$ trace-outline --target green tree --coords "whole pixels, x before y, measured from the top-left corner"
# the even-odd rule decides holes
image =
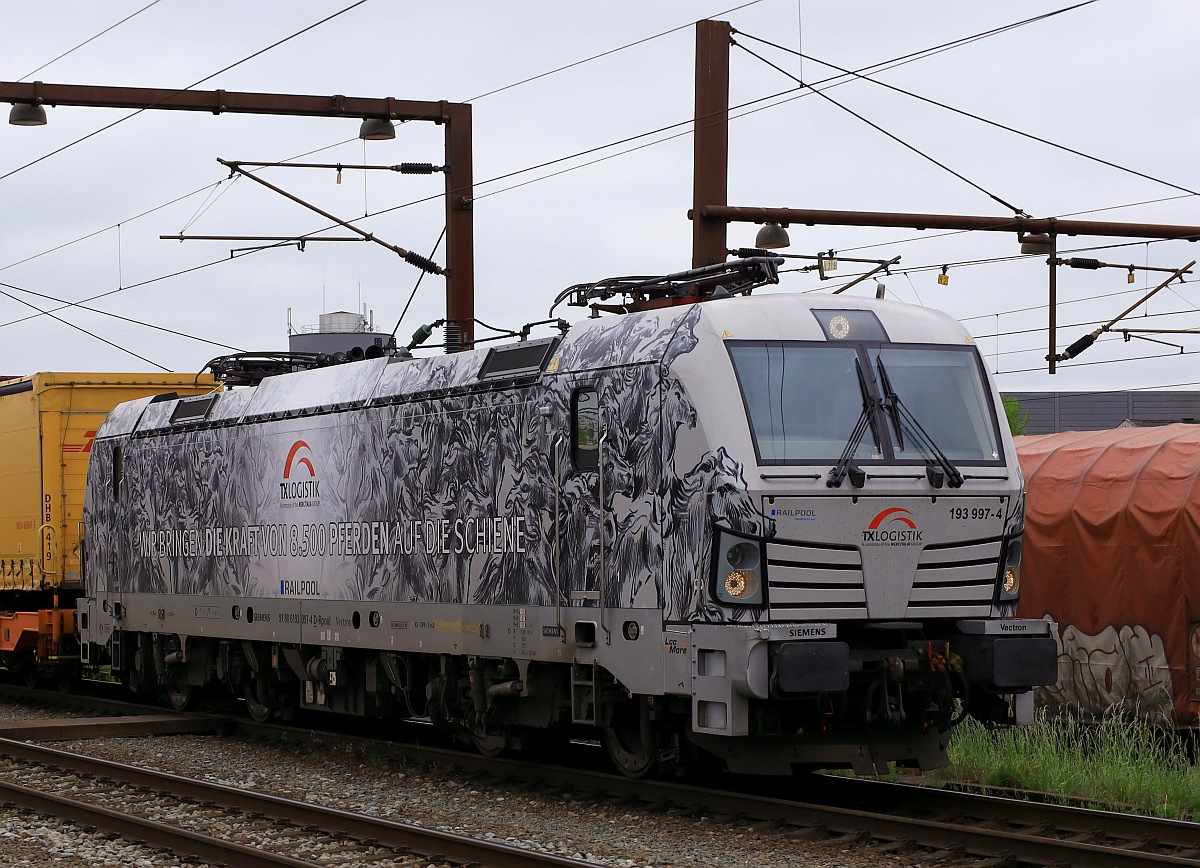
[[[1007,419],[1011,433],[1015,436],[1023,434],[1028,423],[1029,417],[1029,413],[1027,410],[1022,417],[1018,398],[1014,396],[1002,396],[1003,403]]]

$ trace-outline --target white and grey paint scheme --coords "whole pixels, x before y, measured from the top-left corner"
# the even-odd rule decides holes
[[[386,357],[265,378],[259,385],[197,398],[140,399],[113,410],[93,446],[85,505],[87,598],[79,604],[86,661],[109,664],[136,688],[165,691],[180,706],[198,685],[221,680],[246,696],[256,716],[289,715],[296,707],[431,718],[488,750],[522,746],[530,731],[588,724],[599,729],[621,769],[635,775],[703,752],[742,772],[789,772],[794,765],[848,765],[867,772],[899,759],[938,765],[958,705],[984,717],[1007,718],[1054,665],[1055,645],[1045,622],[1013,620],[1023,503],[1021,476],[995,388],[965,329],[941,313],[888,301],[770,293],[585,320],[557,338],[418,359]]]

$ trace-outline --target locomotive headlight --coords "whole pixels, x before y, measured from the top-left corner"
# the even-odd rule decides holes
[[[760,587],[758,572],[751,570],[733,569],[726,575],[724,586],[725,591],[728,596],[737,599],[756,596]]]
[[[765,601],[765,559],[762,541],[739,536],[725,530],[717,530],[714,541],[712,584],[713,592],[718,602],[727,604],[748,605],[763,605]]]
[[[1005,522],[1003,560],[997,579],[997,599],[1000,604],[1013,605],[1019,598],[1022,557],[1026,493],[1022,491],[1015,496]]]
[[[1023,542],[1021,535],[1007,539],[1004,565],[1000,578],[999,599],[1003,602],[1010,602],[1019,599]]]
[[[726,552],[726,562],[737,571],[740,568],[753,569],[758,565],[759,557],[759,550],[757,545],[747,542],[740,542],[730,547]]]

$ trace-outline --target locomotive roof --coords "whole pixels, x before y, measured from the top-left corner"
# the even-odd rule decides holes
[[[106,421],[99,436],[139,433],[301,416],[496,387],[528,384],[542,377],[633,364],[656,364],[673,357],[671,346],[686,320],[691,333],[712,339],[826,341],[822,325],[813,311],[831,315],[839,311],[873,311],[892,342],[955,344],[970,343],[971,337],[959,323],[939,311],[891,301],[838,296],[768,293],[590,319],[574,324],[564,337],[504,346],[487,346],[459,353],[414,359],[378,358],[268,377],[258,385],[210,396],[175,400],[145,399],[118,406]],[[510,353],[515,361],[507,368],[494,360]]]
[[[929,308],[889,300],[821,294],[765,293],[758,295],[706,301],[700,304],[668,308],[660,327],[670,330],[691,311],[698,311],[700,323],[720,336],[737,339],[823,341],[827,339],[819,321],[810,311],[871,310],[878,316],[893,343],[970,343],[970,335],[962,325],[945,313]],[[625,317],[645,316],[649,314],[629,314],[624,317],[603,317],[576,324],[564,342],[579,338],[583,331],[592,329],[619,330]],[[635,361],[658,360],[642,358]]]

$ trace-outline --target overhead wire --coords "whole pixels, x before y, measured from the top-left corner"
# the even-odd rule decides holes
[[[555,68],[485,92],[463,101],[472,103],[479,100],[565,71],[660,38],[683,30],[695,24],[695,19],[660,32]],[[758,4],[764,0],[750,0],[748,2],[714,13],[699,20],[710,20],[719,16],[724,16]]]
[[[4,174],[0,174],[0,182],[26,169],[38,164],[79,144],[121,124],[160,104],[175,94],[186,92],[198,86],[310,31],[368,2],[368,0],[356,0],[356,2],[261,49],[183,88],[178,89],[149,107],[137,109],[121,118]]]
[[[988,333],[971,333],[975,341],[1014,337],[1045,332],[1043,328],[1026,328]],[[1181,310],[1178,309],[1146,313],[1139,317],[1140,321],[1170,317],[1182,316],[1195,312],[1188,310]],[[1059,329],[1083,328],[1104,324],[1107,319],[1093,319],[1059,324]],[[1045,351],[1046,346],[1004,351],[1007,355],[1024,352]],[[1135,327],[1129,327],[1129,331],[1137,331]],[[1124,329],[1114,329],[1114,331],[1121,331]]]
[[[730,112],[748,109],[741,114],[730,117],[736,119],[807,96],[818,86],[828,88],[848,83],[859,73],[879,69],[887,69],[913,62],[1001,33],[1089,5],[1099,0],[1085,0],[1079,3],[1057,10],[935,46],[865,67],[857,73],[842,73],[812,84],[805,83],[785,72],[789,77],[798,82],[797,86],[730,107]],[[691,118],[649,131],[620,139],[576,153],[537,164],[477,182],[475,186],[481,186],[622,145],[634,141],[678,128],[690,126],[704,118]],[[755,109],[749,107],[790,95],[792,97]],[[646,147],[679,137],[671,136],[645,145]],[[611,156],[621,156],[640,149],[631,148]],[[596,160],[584,164],[578,168],[590,166],[603,160]],[[537,180],[553,177],[563,172],[557,172]],[[515,189],[522,184],[504,190]],[[478,198],[494,195],[490,193]]]
[[[15,80],[19,82],[26,80],[46,68],[99,38],[158,4],[162,0],[153,0],[151,2],[81,42],[38,67]],[[6,88],[0,86],[0,95]]]
[[[901,58],[897,58],[890,61],[886,61],[864,69],[872,69],[883,68],[890,64],[899,65],[906,62],[911,62],[916,59],[920,59],[926,56],[930,56],[934,53],[940,53],[940,51],[948,50],[953,47],[956,47],[977,39],[984,38],[989,35],[993,35],[1015,27],[1024,25],[1025,24],[1067,11],[1085,6],[1096,1],[1094,0],[1086,0],[1086,2],[1078,4],[1059,10],[1019,22],[1014,22],[1014,23],[1001,28],[996,28],[991,31],[989,31],[959,40],[956,40],[951,43],[946,43],[941,46],[936,47],[932,49],[928,49],[905,56]],[[570,155],[554,160],[545,162],[520,170],[502,175],[495,176],[484,181],[478,182],[479,185],[484,185],[497,182],[506,178],[508,178],[531,171],[546,167],[573,159],[577,159],[581,156],[591,153],[595,153],[607,149],[618,146],[624,143],[649,136],[666,131],[678,126],[690,125],[693,121],[690,119],[687,121],[682,122],[679,124],[675,124],[660,128],[656,130],[641,134],[640,136],[627,137],[627,138],[598,147],[579,152],[576,154]],[[578,65],[600,57],[603,57],[608,55],[623,48],[630,47],[641,44],[645,42],[663,35],[675,32],[689,25],[684,25],[677,28],[673,28],[651,37],[631,43],[616,49],[596,55],[563,67],[558,68],[542,74],[494,90],[481,95],[475,99],[477,99],[514,87],[527,82],[535,80]],[[505,192],[520,186],[524,186],[549,177],[553,177],[566,171],[572,171],[576,168],[583,168],[594,164],[635,150],[639,150],[643,147],[647,147],[679,136],[671,136],[666,139],[662,139],[642,145],[636,148],[628,149],[619,153],[610,155],[606,157],[591,161],[582,165],[567,169],[534,179],[522,183],[484,194],[475,198],[484,198],[488,196],[496,195],[501,192]],[[125,289],[133,288],[157,281],[167,279],[199,269],[230,260],[222,258],[221,260],[216,260],[212,262],[203,264],[196,267],[175,272],[169,275],[165,275],[137,284],[132,285],[129,287],[123,287],[117,291],[122,291]],[[373,214],[363,215],[367,217],[376,216],[416,204],[438,198],[440,198],[440,193],[439,196],[434,196],[412,201],[378,211]],[[795,92],[798,88],[786,90],[773,95],[748,102],[734,108],[734,110],[746,107],[764,101],[769,100]],[[354,4],[346,9],[342,10],[342,12],[348,11],[358,5],[359,5],[366,0],[360,0],[360,3]],[[100,295],[92,297],[92,299],[87,299],[89,300],[111,294],[112,293],[104,293]],[[749,3],[739,7],[734,7],[734,11],[745,6],[752,5],[754,3]],[[850,73],[850,75],[855,76],[866,77],[861,75],[861,73]],[[273,45],[257,53],[261,54],[264,51],[268,50],[275,45]],[[833,86],[834,80],[831,78],[829,86]],[[239,64],[251,58],[247,58],[238,62]],[[323,23],[328,18],[316,23],[318,24]],[[231,67],[237,65],[236,63],[225,69],[233,68]],[[315,23],[307,29],[317,26]],[[196,83],[198,84],[208,79],[202,79],[201,81]],[[0,176],[0,180],[2,180],[6,176]],[[334,17],[338,14],[343,14],[340,12],[329,18]],[[754,111],[763,110],[762,108],[758,109],[754,109]],[[289,39],[300,34],[298,33],[289,38]],[[279,44],[287,40],[281,40]],[[13,324],[11,323],[6,323],[4,325]],[[195,83],[191,87],[196,87]],[[151,211],[157,210],[159,209],[151,209]],[[23,320],[19,320],[15,322],[25,321]],[[215,75],[219,74],[219,72],[213,74]],[[803,93],[802,95],[807,95],[807,93]],[[1118,208],[1123,206],[1114,206]],[[54,251],[45,251],[49,253]],[[256,251],[247,251],[250,252],[258,252]],[[717,13],[721,15],[725,13]],[[837,68],[832,66],[829,68]],[[769,108],[773,106],[765,106]],[[679,135],[687,135],[683,133]],[[147,214],[151,212],[143,212]],[[317,231],[325,231],[323,229]],[[316,233],[308,233],[312,235]],[[743,50],[746,50],[743,45]],[[201,188],[204,189],[211,189],[209,188]],[[792,99],[796,98],[794,95]],[[178,199],[172,202],[176,201],[180,201]],[[252,57],[257,55],[251,55]],[[809,87],[806,84],[805,87]]]
[[[799,78],[733,39],[732,44],[774,69],[785,75],[837,107],[921,157],[937,166],[1020,216],[1030,216],[1022,209],[1012,204],[925,152],[828,95],[823,90],[805,83]]]
[[[227,262],[233,259],[281,246],[281,243],[234,254],[229,257],[225,257],[185,268],[169,273],[95,294],[78,301],[66,303],[60,307],[6,322],[0,324],[0,328],[21,324],[42,315],[50,315],[62,309],[81,306],[90,302],[109,297],[127,291],[188,274]]]
[[[211,191],[220,186],[226,178],[209,184],[148,209],[137,214],[73,239],[24,258],[0,267],[0,272],[12,268],[87,240],[111,230],[122,224],[127,224],[206,191]],[[351,141],[356,141],[357,137],[345,140],[284,159],[280,162],[295,161],[345,144]]]
[[[1073,360],[1068,369],[1114,364],[1124,364],[1148,361],[1165,358],[1176,358],[1182,355],[1193,355],[1200,351],[1190,350],[1179,352],[1160,353],[1155,355],[1116,359],[1105,359],[1082,362]],[[1040,372],[1044,370],[1044,366],[1040,365],[1035,367],[993,372],[995,376],[1003,376],[1022,373]],[[1163,385],[1144,387],[1145,389],[1169,388]]]
[[[633,47],[658,38],[678,31],[695,23],[694,21],[689,21],[688,23],[680,26],[663,31],[653,36],[623,45],[619,47],[584,59],[549,71],[509,85],[499,88],[493,90],[472,99],[477,100],[496,93],[516,87],[522,84],[548,76],[574,67],[598,58],[610,55],[618,51]],[[46,254],[54,252],[70,245],[89,238],[120,225],[120,223],[117,223],[81,237],[73,241],[62,244],[50,249],[10,264],[6,266],[0,266],[0,271],[32,260]],[[142,217],[175,203],[205,190],[212,190],[220,186],[221,182],[218,182],[213,185],[209,185],[198,190],[180,197],[178,197],[164,204],[148,210],[132,218],[129,218],[121,222],[130,222],[135,219]],[[714,13],[717,15],[722,15],[754,5],[755,5],[763,0],[751,0],[751,2],[741,4],[719,13]],[[319,152],[320,150],[324,150],[344,144],[348,141],[353,141],[351,140],[346,140],[317,150],[308,152],[307,154],[296,157],[288,158],[291,160],[299,159],[310,154]],[[0,328],[20,322],[27,321],[31,317],[27,317],[20,319],[0,324]],[[239,64],[251,58],[246,58],[241,61],[215,73],[207,78],[212,77],[230,69]],[[211,261],[210,263],[205,264],[199,267],[207,267],[228,261],[230,260],[224,259]],[[308,30],[338,15],[343,14],[340,12],[333,15],[305,29]],[[302,237],[307,237],[318,233],[324,231],[328,228],[333,228],[331,227],[327,227],[310,233],[305,233]],[[366,2],[366,0],[360,0],[360,3],[353,4],[353,5],[342,10],[342,12],[348,11],[358,5],[361,5],[361,2]],[[260,54],[269,49],[288,40],[281,40],[280,42],[256,53]],[[418,201],[418,202],[429,201],[430,199],[439,198],[441,194],[438,194],[438,196],[430,197]],[[203,204],[196,215],[198,217],[205,209]],[[194,87],[198,84],[209,79],[205,78],[189,87]],[[396,210],[394,207],[377,213],[384,213],[388,211]],[[417,201],[412,203],[407,203],[403,206],[396,206],[399,207],[405,207],[411,204],[417,204]],[[195,217],[186,225],[190,226],[195,219]],[[364,217],[376,216],[377,215],[366,214]],[[289,40],[300,33],[293,34],[293,37],[288,37]],[[271,245],[263,249],[269,249],[275,245]],[[0,180],[1,180],[8,175],[0,176]],[[182,272],[178,272],[175,274],[186,273],[186,271]],[[131,287],[124,287],[121,289],[126,289]],[[114,124],[108,126],[110,127],[116,125]],[[104,130],[100,130],[96,132],[101,132]],[[250,253],[255,251],[246,251]],[[529,172],[530,169],[524,170]],[[97,296],[92,298],[101,297],[101,296]],[[250,55],[252,57],[258,55]],[[49,157],[53,155],[45,155]],[[131,115],[127,117],[132,117],[132,113]],[[19,169],[14,171],[21,171]],[[138,111],[144,111],[143,109]],[[173,274],[168,276],[174,276]],[[69,306],[68,304],[63,306]],[[301,33],[305,31],[300,31]],[[75,142],[74,144],[79,142]],[[419,280],[418,285],[419,287]]]
[[[873,70],[879,68],[892,68],[892,65],[900,65],[924,58],[974,41],[1047,18],[1097,1],[1095,0],[1085,0],[1085,2],[1049,13],[1022,20],[1017,22],[950,42],[931,47],[870,66],[862,68],[860,72]],[[485,180],[476,182],[475,186],[483,186],[525,173],[574,159],[627,143],[635,140],[692,124],[695,119],[689,119],[657,128],[653,130],[633,136],[626,137],[601,145],[548,161],[544,161],[521,169],[501,174]],[[621,46],[616,49],[592,56],[581,61],[563,66],[542,74],[490,91],[474,99],[479,99],[495,93],[515,87],[528,81],[532,81],[573,67],[591,60],[609,55],[617,51],[636,46],[649,40],[672,33],[695,22],[689,22],[688,24],[669,29],[644,40],[640,40]],[[734,111],[755,105],[759,103],[789,94],[794,94],[798,91],[803,91],[799,96],[808,96],[807,86],[792,88],[734,106],[729,110]],[[435,199],[439,196],[431,196],[387,208],[363,216],[368,217],[376,216]],[[845,77],[841,75],[815,83],[819,85],[832,86]],[[214,185],[209,185],[197,191],[175,199],[158,207],[164,207],[196,193],[209,189]],[[135,219],[153,212],[159,208],[154,208],[128,219],[122,222],[130,222]],[[55,251],[74,242],[68,242],[67,244],[45,251],[41,255]],[[97,230],[98,231],[76,240],[83,240],[105,230]],[[753,3],[735,7],[726,11],[735,11]],[[612,156],[619,156],[638,149],[631,149]],[[341,142],[319,150],[335,147],[346,142]],[[12,266],[0,266],[0,271]],[[584,165],[589,166],[600,161],[595,161]],[[19,264],[30,260],[26,259],[12,265]],[[736,116],[741,117],[751,112]],[[319,152],[312,150],[309,154]],[[299,159],[299,157],[293,157],[292,159]],[[483,194],[487,196],[495,194]],[[720,15],[725,13],[715,13]],[[658,140],[665,141],[670,139]],[[553,177],[553,175],[544,177]]]
[[[29,307],[38,312],[38,314],[47,316],[96,340],[147,363],[164,371],[170,371],[170,369],[125,347],[121,346],[90,331],[74,323],[68,321],[58,316],[53,312],[42,309],[30,302],[19,298],[0,288],[0,294],[22,305]]]
[[[804,58],[840,72],[934,106],[1085,159],[1183,192],[1189,195],[1200,195],[1197,191],[1177,184],[1087,153],[965,110],[947,104],[809,55],[800,55]],[[739,30],[737,34],[783,51],[799,55],[796,51]]]
[[[246,352],[243,348],[162,326],[156,325],[77,302],[69,302],[57,297],[5,282],[0,282],[0,286],[18,292],[57,303],[67,307],[75,308],[97,314],[133,325],[139,326],[237,352]],[[53,311],[45,311],[46,315],[53,315]]]
[[[1099,0],[1085,0],[1071,5],[993,28],[966,37],[962,37],[929,48],[923,49],[886,61],[879,62],[860,69],[858,73],[886,71],[951,50],[1022,27],[1043,21],[1093,4]]]
[[[183,234],[227,192],[231,189],[241,176],[236,175],[231,178],[222,179],[209,189],[209,193],[197,208],[192,217],[188,219],[180,229],[179,234]],[[222,190],[226,180],[231,182]]]
[[[1069,153],[1169,187],[1183,191],[1184,195],[1077,212],[1073,215],[1056,215],[1060,217],[1073,216],[1180,199],[1198,194],[1188,188],[1051,141],[883,82],[865,75],[867,70],[884,68],[884,63],[856,71],[833,64],[742,31],[736,31],[740,35],[797,56],[802,62],[806,58],[836,71],[895,91],[931,104]],[[919,236],[846,248],[842,252],[854,252],[920,240],[930,240],[964,233],[968,230],[931,234],[924,233]],[[985,32],[985,35],[993,35],[1018,26],[1078,9],[1096,0],[1086,2],[1067,7],[1011,25]],[[923,268],[897,270],[897,274],[937,268],[941,266],[933,265]],[[958,46],[974,38],[956,40],[946,46]],[[1018,256],[993,260],[980,260],[979,264],[990,261],[1003,261]],[[938,52],[917,52],[924,58]],[[795,77],[780,69],[786,76]]]
[[[834,70],[890,89],[894,91],[993,126],[1084,158],[1184,192],[1187,195],[1196,195],[1196,192],[1185,187],[1115,163],[1111,161],[1092,156],[1076,149],[1068,147],[977,115],[883,82],[865,75],[860,71],[853,71],[811,56],[800,51],[796,51],[739,30],[740,35],[797,56],[802,60],[808,59]],[[917,268],[896,269],[896,272],[907,276],[918,271],[931,270],[945,266],[931,265]],[[887,245],[894,242],[883,242],[849,249],[855,251]],[[935,236],[924,235],[924,238],[943,237],[959,233],[940,233]],[[762,60],[792,78],[791,74],[764,59]],[[1078,8],[1086,3],[1051,13],[1056,14]],[[1002,259],[994,259],[989,261],[1002,261],[1022,257],[1006,257]],[[1099,209],[1094,210],[1113,210],[1117,207],[1126,206],[1113,206],[1113,208]],[[1184,197],[1166,197],[1171,200]],[[968,264],[981,264],[986,261],[981,261]],[[917,240],[915,237],[903,241]],[[1045,304],[1042,308],[1049,307]]]
[[[1085,0],[1080,3],[1049,12],[904,55],[863,68],[859,72],[894,68],[995,35],[1089,5],[1099,0]],[[687,127],[705,118],[688,119],[540,163],[475,182],[474,186],[479,187],[595,153],[675,129]],[[748,109],[730,119],[736,119],[811,95],[810,89],[819,86],[834,87],[854,80],[852,75],[840,74],[810,85],[802,82],[794,87],[730,107],[729,112]],[[425,202],[437,197],[428,197],[380,210],[369,216],[375,216]],[[521,184],[473,198],[480,199],[565,173],[560,171]],[[669,136],[641,146],[621,151],[607,158],[613,158],[680,137]],[[603,162],[605,158],[585,163],[575,168],[583,168]],[[751,107],[779,98],[780,102],[752,108]],[[681,28],[674,28],[657,35],[665,35]],[[638,45],[639,41],[622,47]]]

